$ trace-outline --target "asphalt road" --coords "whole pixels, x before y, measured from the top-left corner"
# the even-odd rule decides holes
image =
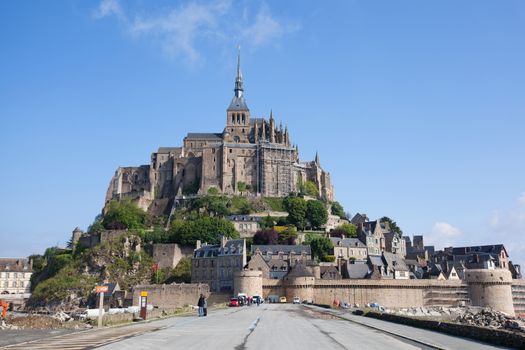
[[[100,348],[105,350],[116,349],[296,349],[306,350],[311,349],[429,349],[438,348],[467,350],[472,349],[496,349],[494,347],[473,341],[377,320],[373,320],[373,324],[363,317],[356,317],[352,321],[342,320],[318,311],[319,309],[296,305],[265,304],[259,307],[253,306],[214,311],[204,318],[194,317],[176,318],[160,321],[164,323],[162,329],[115,342]],[[397,335],[406,336],[414,341],[388,334],[391,329]],[[417,341],[437,346],[433,347],[425,346]],[[369,324],[365,325],[358,324],[361,320]],[[379,330],[370,327],[384,329]]]
[[[46,349],[60,350],[101,349],[222,349],[232,349],[237,350],[250,349],[294,350],[323,349],[357,349],[361,350],[376,349],[450,349],[473,350],[496,349],[491,346],[471,340],[369,318],[352,315],[343,311],[327,310],[311,306],[284,304],[264,304],[260,306],[243,307],[223,309],[209,311],[208,316],[200,318],[195,315],[174,317],[165,319],[122,326],[91,330],[59,335],[49,333],[29,342],[13,337],[5,349],[17,350]],[[8,335],[0,333],[1,338]]]

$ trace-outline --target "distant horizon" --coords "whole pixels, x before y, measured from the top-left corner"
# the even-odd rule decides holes
[[[438,3],[337,2],[325,7],[316,2],[168,1],[152,4],[135,1],[104,0],[97,3],[64,0],[45,4],[3,3],[1,7],[0,36],[4,54],[0,58],[0,160],[4,165],[0,177],[5,186],[1,206],[0,235],[11,244],[0,247],[0,255],[17,258],[42,253],[48,247],[65,244],[76,226],[85,231],[103,207],[106,189],[117,167],[148,164],[152,152],[163,146],[181,146],[186,132],[222,132],[226,119],[226,109],[233,95],[237,47],[241,45],[245,95],[254,118],[274,112],[274,117],[288,126],[292,143],[298,145],[301,160],[313,158],[318,150],[322,167],[330,173],[336,198],[347,212],[367,214],[371,221],[386,216],[397,222],[405,236],[423,235],[425,244],[440,248],[504,244],[513,263],[525,262],[525,193],[523,153],[525,122],[525,49],[521,43],[525,33],[525,4],[518,1],[457,3],[449,0]]]

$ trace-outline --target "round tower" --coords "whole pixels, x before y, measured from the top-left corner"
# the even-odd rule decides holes
[[[302,276],[298,277],[292,276],[290,277],[285,277],[284,282],[285,290],[285,294],[288,302],[292,302],[293,298],[298,297],[301,302],[306,301],[314,301],[314,293],[315,277],[311,276]]]
[[[234,279],[234,295],[238,295],[238,293],[244,293],[249,296],[257,295],[262,296],[263,294],[262,282],[263,280],[262,275],[262,271],[246,270],[235,272]]]
[[[511,286],[512,286],[512,276],[509,270],[505,269],[496,269],[492,270],[482,269],[465,270],[465,280],[468,284],[469,294],[473,306],[490,307],[494,309],[508,314],[514,316],[514,310]]]

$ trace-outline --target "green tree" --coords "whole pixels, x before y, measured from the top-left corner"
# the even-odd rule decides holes
[[[343,206],[338,202],[333,202],[331,205],[331,213],[338,216],[342,219],[347,219]]]
[[[245,182],[240,181],[238,182],[237,183],[237,187],[238,191],[242,192],[241,193],[241,195],[247,190],[247,186]]]
[[[314,257],[318,258],[318,260],[324,261],[326,256],[330,255],[332,252],[333,246],[332,242],[329,238],[321,236],[319,236],[311,239],[310,243],[312,254]]]
[[[184,245],[195,245],[195,241],[199,240],[212,244],[218,244],[222,235],[231,238],[239,238],[239,235],[232,223],[224,219],[216,217],[209,217],[203,216],[190,221],[180,220],[174,220],[171,225],[169,232],[170,236],[170,242],[177,243]]]
[[[259,220],[259,224],[262,230],[271,229],[275,226],[275,222],[274,218],[269,215],[266,215],[268,216],[262,218],[260,222]]]
[[[220,192],[218,188],[214,187],[210,187],[207,192],[208,195],[212,196],[216,196],[220,194]]]
[[[230,212],[237,214],[245,215],[250,214],[253,210],[253,209],[249,201],[246,197],[240,196],[235,196],[231,198],[231,205]]]
[[[176,267],[172,270],[168,278],[165,283],[191,283],[191,258],[185,257],[179,261]]]
[[[283,230],[279,230],[278,233],[279,234],[278,238],[279,244],[290,245],[295,245],[297,237],[298,237],[297,230],[295,226],[291,225],[287,225],[285,229]]]
[[[306,217],[310,223],[313,229],[318,229],[327,222],[328,218],[328,213],[326,209],[324,204],[320,201],[316,200],[312,200],[307,202],[307,206]]]
[[[396,233],[400,235],[404,234],[400,227],[398,227],[397,223],[390,218],[386,216],[385,216],[380,219],[380,222],[388,222],[391,230]]]
[[[316,197],[318,197],[319,193],[318,191],[318,187],[315,183],[315,182],[309,180],[304,183],[304,193],[309,196]]]
[[[106,213],[102,221],[104,228],[109,229],[142,229],[146,227],[147,218],[147,214],[130,201],[120,201],[112,200],[108,205]]]
[[[285,197],[284,204],[285,208],[288,213],[288,219],[289,223],[295,226],[300,230],[304,230],[306,220],[307,202],[303,198],[297,197]]]
[[[333,230],[330,233],[331,236],[336,237],[341,237],[343,234],[347,237],[357,238],[357,227],[353,224],[349,223],[345,223],[337,227]]]

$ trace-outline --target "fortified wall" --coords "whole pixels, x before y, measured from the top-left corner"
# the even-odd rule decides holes
[[[457,280],[371,280],[367,279],[355,280],[324,280],[311,277],[286,277],[282,280],[266,279],[249,274],[257,271],[242,271],[235,276],[235,291],[254,295],[259,294],[266,298],[271,295],[284,296],[289,300],[295,297],[320,304],[326,304],[330,305],[336,300],[352,304],[365,305],[369,303],[377,303],[388,308],[443,306],[450,307],[464,305],[491,307],[499,311],[514,315],[513,295],[512,290],[513,281],[509,270],[468,270],[465,277],[465,281]]]
[[[133,305],[138,307],[140,294],[142,292],[148,292],[148,303],[160,309],[173,309],[185,306],[186,305],[196,305],[198,301],[200,294],[204,294],[207,298],[210,293],[208,284],[183,284],[157,285],[140,285],[133,287],[132,291],[133,299]]]

